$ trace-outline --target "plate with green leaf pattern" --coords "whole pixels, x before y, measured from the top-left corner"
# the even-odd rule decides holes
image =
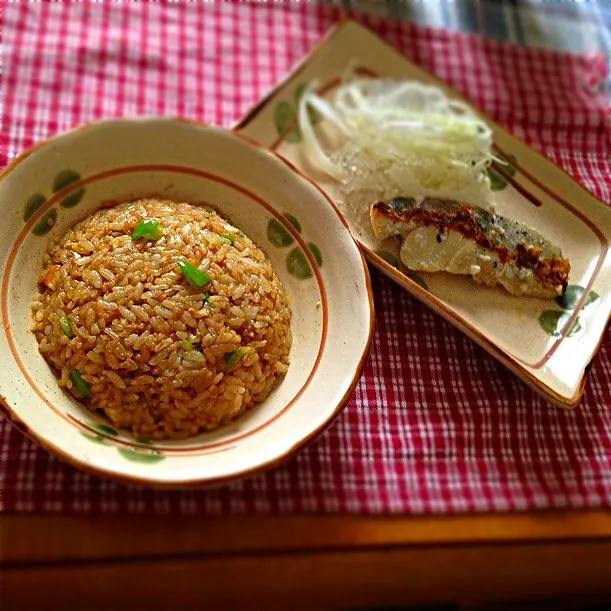
[[[316,47],[293,71],[246,114],[234,127],[241,133],[283,156],[318,184],[342,211],[353,235],[373,265],[470,337],[550,401],[560,406],[571,407],[578,403],[582,394],[588,367],[601,343],[611,310],[611,209],[581,186],[560,168],[482,114],[477,113],[492,127],[496,157],[503,162],[489,167],[489,177],[498,213],[520,222],[554,240],[571,263],[569,285],[563,298],[555,300],[513,296],[502,290],[476,284],[470,278],[442,273],[413,273],[400,262],[398,243],[378,243],[350,213],[335,182],[310,164],[297,119],[298,102],[308,84],[316,81],[319,96],[331,95],[349,66],[359,76],[414,80],[439,87],[450,97],[464,101],[457,92],[414,64],[366,28],[352,20],[346,20],[331,30],[325,41]],[[324,117],[310,117],[321,140],[332,141],[333,133]]]

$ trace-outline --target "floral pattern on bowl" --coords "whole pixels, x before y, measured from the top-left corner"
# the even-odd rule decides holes
[[[177,119],[118,119],[82,126],[41,143],[12,162],[0,176],[0,195],[5,207],[5,222],[0,229],[1,288],[0,293],[0,404],[11,420],[45,447],[79,467],[130,482],[171,487],[214,484],[242,476],[280,462],[327,426],[349,399],[361,373],[371,341],[373,329],[373,302],[368,271],[363,257],[337,211],[310,180],[294,171],[283,159],[229,131]],[[48,242],[99,206],[146,196],[156,196],[214,207],[265,251],[291,298],[293,340],[290,367],[283,381],[266,400],[230,425],[180,442],[139,439],[110,425],[104,417],[89,411],[59,388],[55,375],[39,353],[36,340],[29,330],[30,306]],[[321,246],[333,243],[333,256]]]
[[[298,278],[303,279],[313,278],[313,271],[303,250],[298,245],[292,247],[288,253],[286,259],[286,266],[289,273]],[[270,243],[278,248],[288,247],[294,244],[294,240],[281,223],[274,218],[270,218],[267,227],[267,238]],[[321,252],[317,245],[312,242],[308,242],[307,245],[318,267],[322,267],[323,261]],[[301,224],[296,217],[289,213],[285,213],[284,216],[291,224],[298,233],[302,232]]]

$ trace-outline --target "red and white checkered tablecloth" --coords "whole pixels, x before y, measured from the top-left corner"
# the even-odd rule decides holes
[[[477,346],[384,277],[372,271],[378,321],[370,360],[350,403],[327,432],[284,465],[268,473],[215,490],[162,492],[125,486],[80,472],[44,452],[4,420],[0,421],[0,509],[5,512],[284,513],[310,511],[345,512],[445,512],[611,506],[611,334],[609,330],[589,376],[583,402],[572,412],[552,408]],[[227,126],[289,70],[342,15],[338,9],[301,3],[262,3],[43,2],[26,1],[6,3],[2,1],[2,125],[0,151],[2,164],[37,140],[84,121],[118,115],[177,114]],[[609,101],[597,93],[596,83],[604,76],[604,63],[598,55],[580,57],[516,47],[471,36],[368,17],[361,19],[415,61],[451,83],[517,135],[544,152],[604,200],[611,203],[611,129]]]

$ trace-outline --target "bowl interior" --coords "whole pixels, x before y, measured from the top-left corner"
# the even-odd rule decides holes
[[[237,475],[281,458],[321,428],[344,403],[359,374],[370,337],[372,320],[369,279],[362,258],[338,216],[318,190],[276,158],[229,132],[176,120],[117,120],[83,127],[48,141],[9,169],[0,180],[0,198],[7,218],[0,231],[0,254],[3,263],[2,316],[5,332],[0,343],[0,365],[11,374],[0,381],[0,392],[13,415],[39,440],[73,462],[114,475],[160,482],[210,481]],[[115,430],[105,419],[88,411],[59,388],[54,374],[40,354],[30,327],[30,305],[49,241],[63,234],[69,226],[101,206],[152,195],[214,207],[266,252],[291,298],[293,340],[288,375],[268,399],[229,426],[185,440],[156,442],[134,438],[129,433]]]

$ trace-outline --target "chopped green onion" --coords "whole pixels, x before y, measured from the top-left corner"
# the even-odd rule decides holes
[[[193,350],[194,346],[187,340],[184,339],[180,340],[180,345],[184,351],[189,351]]]
[[[214,210],[212,208],[208,207],[206,207],[205,210],[207,213],[212,214],[214,213]]]
[[[222,233],[218,235],[227,241],[232,245],[233,245],[235,240],[234,236],[227,234]]]
[[[207,292],[207,291],[203,293],[203,305],[209,305],[208,302],[211,295],[210,296],[210,292]]]
[[[151,240],[157,240],[162,236],[163,232],[161,225],[156,219],[147,219],[139,222],[136,226],[131,236],[132,240],[143,238]]]
[[[89,396],[90,392],[90,386],[82,377],[80,373],[76,370],[72,370],[69,374],[70,380],[72,381],[74,393],[80,398],[85,398]]]
[[[198,288],[206,284],[210,279],[207,274],[190,263],[180,259],[177,263],[183,275],[187,280],[191,286]]]
[[[224,355],[224,360],[227,366],[230,367],[240,358],[244,356],[245,354],[249,353],[249,349],[244,347],[240,347],[235,350]]]
[[[70,317],[66,316],[62,316],[59,320],[60,327],[62,331],[67,338],[74,338],[74,333],[71,326],[71,321]]]

